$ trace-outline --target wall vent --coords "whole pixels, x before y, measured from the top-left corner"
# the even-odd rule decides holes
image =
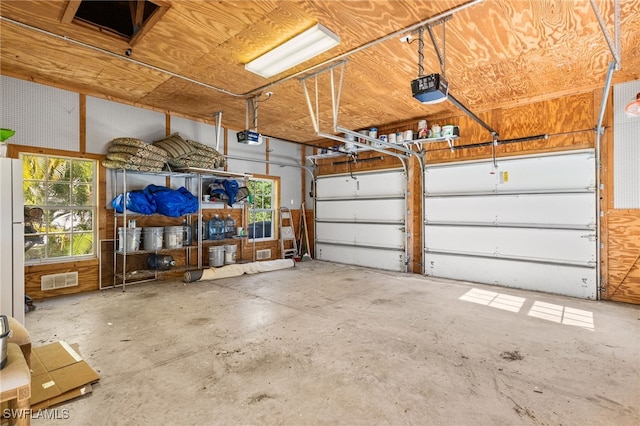
[[[56,289],[69,287],[78,286],[78,272],[67,272],[69,273],[55,274],[41,276],[41,290],[43,291]]]
[[[260,250],[257,250],[256,253],[256,260],[260,260],[269,259],[271,258],[271,249],[264,249]]]

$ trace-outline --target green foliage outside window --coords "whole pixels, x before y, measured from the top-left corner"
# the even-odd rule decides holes
[[[44,260],[69,260],[74,257],[91,256],[95,253],[95,236],[94,227],[96,211],[96,186],[95,181],[96,161],[42,155],[22,154],[23,166],[25,217],[25,240],[33,242],[33,245],[26,244],[25,261],[33,263]],[[28,219],[26,212],[34,208],[43,210],[37,221]]]
[[[273,197],[274,181],[266,179],[251,179],[248,183],[248,187],[253,198],[253,202],[249,210],[249,217],[248,219],[250,235],[254,235],[254,230],[257,238],[267,238],[273,236],[273,216],[274,212],[273,208],[274,202]]]

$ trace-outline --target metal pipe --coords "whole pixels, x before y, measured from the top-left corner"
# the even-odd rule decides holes
[[[222,124],[221,126],[222,118],[222,111],[218,112],[214,113],[216,122],[215,121],[216,133],[216,149],[219,153],[220,151],[219,145],[222,136],[221,131],[222,133]]]
[[[404,159],[408,158],[406,155],[393,152],[380,148],[373,147],[356,141],[350,141],[346,139],[336,135],[330,134],[323,132],[318,132],[317,135],[324,138],[335,140],[339,142],[347,143],[355,145],[359,147],[374,151],[379,152],[383,154],[390,155],[400,159]],[[363,134],[359,136],[364,136]]]
[[[376,161],[380,161],[384,160],[384,156],[380,156],[378,157],[373,157],[362,159],[358,159],[357,161],[361,163],[366,162]],[[349,163],[354,162],[356,162],[356,160],[346,160],[344,161],[335,161],[330,164],[335,165],[340,165]]]
[[[616,65],[616,69],[619,69],[621,60],[617,46],[614,43],[611,38],[603,18],[597,5],[595,0],[590,0],[591,5],[601,29],[610,51],[614,59]],[[617,13],[614,18],[615,22],[615,28],[618,28],[619,23],[618,22],[619,16]],[[615,0],[616,5],[616,9],[619,10],[619,0]]]
[[[66,36],[62,36],[30,25],[25,24],[3,16],[0,16],[0,20],[6,21],[15,25],[38,32],[59,39],[114,57],[125,60],[140,66],[146,67],[159,72],[217,91],[231,96],[241,98],[246,96],[242,94],[237,94],[216,86],[211,85],[155,66],[134,59],[130,57],[125,56],[73,39]]]
[[[348,57],[354,54],[388,40],[399,36],[403,34],[409,33],[422,27],[440,20],[445,17],[450,16],[460,11],[484,1],[485,0],[473,0],[450,9],[437,15],[384,36],[366,43],[358,47],[336,56],[306,69],[280,79],[245,93],[244,96],[247,96],[257,92],[260,92],[275,85],[322,67],[328,64]]]
[[[603,247],[601,240],[601,216],[604,212],[601,212],[601,179],[600,175],[601,171],[601,138],[604,131],[602,125],[606,108],[607,102],[609,96],[613,74],[617,65],[615,61],[609,64],[605,85],[601,102],[599,116],[596,131],[595,156],[596,154],[596,168],[595,172],[596,176],[596,242],[596,275],[597,299],[600,300],[602,291],[601,286],[601,251]]]
[[[364,139],[368,141],[373,144],[375,143],[387,148],[392,148],[404,153],[405,157],[411,156],[415,151],[406,148],[402,146],[393,144],[376,139],[371,137],[346,128],[340,126],[336,126],[335,130],[347,134],[349,134],[357,138]],[[375,150],[379,150],[374,147],[369,145],[362,144],[352,141],[348,141],[348,142],[368,148]],[[380,152],[387,153],[391,153],[387,150],[380,150]]]
[[[241,161],[255,162],[260,163],[264,163],[278,165],[288,167],[295,167],[303,169],[307,171],[311,176],[311,177],[315,179],[313,169],[303,165],[294,163],[289,163],[281,162],[270,160],[265,160],[249,158],[240,157],[229,155],[223,155],[224,158]]]
[[[455,105],[471,118],[492,134],[494,138],[498,138],[499,136],[498,132],[495,130],[482,120],[459,101],[450,93],[448,95],[448,99]]]
[[[302,75],[331,63],[342,59],[383,42],[403,34],[410,32],[430,23],[434,22],[479,3],[485,0],[473,0],[450,9],[435,16],[427,19],[364,44],[313,66],[300,71],[244,93],[235,93],[222,88],[205,83],[125,56],[64,36],[59,35],[0,15],[0,19],[21,27],[35,31],[66,41],[118,58],[140,65],[171,76],[235,97],[242,98],[250,97],[260,93],[265,89],[271,87]]]

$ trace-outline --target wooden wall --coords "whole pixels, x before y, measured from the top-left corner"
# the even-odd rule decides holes
[[[18,158],[20,152],[25,152],[86,158],[98,160],[98,194],[97,236],[99,243],[99,258],[88,260],[25,266],[25,293],[36,300],[45,298],[98,290],[100,286],[100,276],[102,272],[102,287],[110,286],[113,282],[113,254],[116,244],[114,236],[114,218],[113,211],[110,207],[110,200],[106,200],[106,178],[108,171],[100,164],[106,155],[88,154],[84,152],[84,139],[81,143],[81,152],[72,152],[9,144],[8,157]],[[281,258],[279,241],[277,239],[252,243],[245,239],[238,242],[237,260],[250,261],[255,258],[254,250],[271,249],[272,259]],[[41,276],[46,275],[64,273],[78,271],[79,286],[41,291]],[[203,220],[209,220],[216,214],[223,218],[230,213],[238,225],[247,228],[246,213],[242,222],[243,215],[240,209],[232,209],[225,207],[218,209],[203,209]],[[174,218],[159,216],[148,217],[136,216],[137,226],[170,226],[182,224],[182,218]],[[134,256],[127,259],[133,262],[133,267],[143,269],[146,256]],[[208,247],[214,243],[204,242],[202,265],[208,268]],[[185,253],[177,250],[173,255],[178,264],[185,264]],[[276,182],[276,192],[273,197],[280,198],[280,177],[272,177]],[[296,227],[300,212],[293,209],[292,214]],[[166,278],[180,278],[183,273],[167,274]],[[278,237],[278,224],[276,219],[274,227],[276,239]],[[190,264],[197,265],[197,258],[192,256]],[[313,220],[313,211],[307,213],[308,220]],[[195,214],[191,220],[197,220]],[[243,244],[242,250],[238,244]],[[121,222],[118,226],[124,226]],[[166,184],[170,185],[169,179]]]
[[[601,195],[601,273],[601,295],[602,299],[636,304],[640,304],[640,209],[615,209],[613,196],[614,190],[614,167],[613,156],[614,144],[613,132],[606,131],[602,137],[601,148],[601,184],[602,188]],[[604,117],[603,125],[610,128],[613,122],[613,100],[611,96],[607,101],[607,112]],[[596,93],[595,99],[599,103],[602,96]]]

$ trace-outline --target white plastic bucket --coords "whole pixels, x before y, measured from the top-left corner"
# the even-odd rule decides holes
[[[118,227],[118,252],[129,252],[138,251],[140,245],[142,228],[139,227],[133,228]]]
[[[153,251],[162,249],[164,228],[162,227],[144,227],[143,230],[143,244],[144,250],[149,250]]]
[[[183,226],[165,226],[164,229],[164,234],[165,248],[168,249],[181,248],[183,245]]]
[[[210,246],[209,249],[209,267],[216,267],[223,266],[224,264],[225,251],[223,246]]]
[[[228,245],[224,245],[224,253],[225,251],[224,259],[224,263],[227,264],[235,264],[236,262],[237,250],[237,245],[233,244],[226,244]]]

